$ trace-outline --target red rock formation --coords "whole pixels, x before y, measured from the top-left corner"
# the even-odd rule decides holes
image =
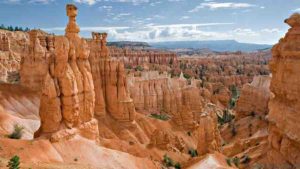
[[[151,138],[149,146],[154,146],[158,148],[163,150],[174,151],[174,150],[180,152],[184,150],[185,146],[184,142],[182,139],[177,136],[173,134],[169,131],[159,130],[161,129],[156,129],[151,136]]]
[[[45,48],[42,47],[35,31],[31,32],[31,41],[33,61],[37,59],[34,57],[38,55],[38,59],[46,62],[41,68],[45,69],[45,76],[39,79],[43,82],[42,89],[41,104],[40,108],[41,126],[39,133],[54,133],[51,137],[51,141],[58,141],[61,139],[67,139],[79,132],[81,135],[91,139],[96,139],[98,134],[97,121],[93,119],[94,113],[95,98],[94,87],[90,65],[88,59],[90,51],[86,41],[78,36],[79,29],[76,23],[77,8],[73,5],[67,5],[67,14],[69,17],[69,23],[66,30],[66,36],[55,36],[53,40],[55,45],[47,45],[52,47],[47,53]],[[25,69],[27,72],[33,69]],[[35,84],[38,86],[41,84]]]
[[[158,72],[142,72],[141,77],[137,77],[131,76],[128,80],[129,88],[130,92],[135,104],[138,111],[143,111],[155,113],[166,113],[172,116],[172,118],[177,124],[186,128],[194,128],[196,119],[195,114],[202,112],[202,98],[200,94],[200,90],[196,86],[196,84],[190,85],[187,84],[187,80],[183,78],[178,78],[174,79],[170,78],[167,74],[161,74],[160,76]]]
[[[134,121],[135,117],[135,110],[133,102],[127,90],[127,85],[123,62],[111,59],[108,50],[106,46],[106,41],[107,33],[92,33],[93,38],[90,42],[91,52],[91,56],[89,60],[91,65],[92,70],[93,78],[96,88],[95,90],[96,94],[96,108],[95,113],[99,116],[103,116],[106,112],[110,115],[115,119],[119,121],[123,121],[128,122]]]
[[[25,47],[29,42],[27,33],[21,32],[12,32],[1,30],[0,31],[0,81],[8,83],[18,83],[19,79],[18,72],[20,68],[20,65],[21,57],[24,51],[23,51]]]
[[[242,89],[241,92],[240,97],[237,102],[237,105],[235,109],[237,113],[236,114],[236,119],[240,119],[244,117],[248,116],[252,114],[255,115],[259,115],[264,117],[268,112],[268,104],[270,96],[269,85],[270,87],[270,77],[268,76],[255,76],[251,84],[245,84]]]
[[[218,129],[217,114],[216,115],[217,110],[215,106],[211,104],[207,104],[204,109],[204,112],[198,117],[198,121],[199,125],[196,131],[197,135],[198,142],[197,149],[199,155],[204,155],[208,153],[212,153],[216,151],[222,151],[220,150],[221,144],[221,139],[220,134]]]
[[[35,91],[41,91],[43,83],[47,73],[48,68],[49,58],[52,54],[54,45],[53,38],[52,36],[47,37],[46,35],[41,32],[36,30],[33,30],[29,32],[30,37],[30,41],[29,46],[24,49],[23,57],[22,57],[20,73],[21,79],[21,83],[22,85],[31,89]]]
[[[0,50],[3,51],[9,51],[10,49],[10,45],[9,40],[6,34],[0,34]]]
[[[152,64],[157,64],[164,65],[175,64],[177,61],[177,57],[175,53],[171,52],[160,51],[152,50],[143,50],[137,49],[123,48],[119,48],[112,46],[109,47],[110,55],[112,57],[113,57],[117,58],[121,60],[125,63],[126,66],[135,66],[142,65],[147,63]]]
[[[272,72],[272,77],[270,89],[274,95],[271,99],[269,105],[269,119],[270,123],[269,130],[270,133],[269,138],[269,142],[271,149],[269,156],[268,168],[299,168],[300,160],[300,127],[299,123],[300,101],[299,97],[300,91],[300,82],[299,78],[300,64],[299,60],[300,54],[299,46],[300,42],[299,40],[300,34],[300,14],[296,13],[284,21],[291,27],[285,36],[273,47],[272,52],[273,57],[270,64],[270,68]],[[276,161],[276,163],[270,163]]]

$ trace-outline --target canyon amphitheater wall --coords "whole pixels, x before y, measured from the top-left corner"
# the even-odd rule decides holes
[[[269,168],[300,168],[300,125],[299,121],[300,113],[300,100],[299,96],[300,92],[300,81],[299,77],[300,67],[300,51],[299,47],[300,43],[300,14],[296,13],[284,21],[291,27],[286,34],[284,38],[280,39],[279,43],[274,46],[272,50],[272,54],[273,56],[270,64],[270,68],[272,72],[272,77],[270,89],[274,95],[271,98],[269,105],[269,119],[270,123],[269,128],[269,143],[271,149],[269,153]]]
[[[121,48],[113,46],[109,46],[110,56],[116,58],[117,58],[122,61],[123,61],[126,66],[130,67],[134,67],[139,65],[148,64],[154,64],[165,65],[176,64],[177,62],[177,57],[176,53],[165,51],[159,50],[141,49],[127,48],[129,47]]]

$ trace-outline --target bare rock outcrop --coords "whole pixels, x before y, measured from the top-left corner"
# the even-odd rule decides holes
[[[46,42],[47,46],[51,46],[51,48],[43,48],[41,41],[37,37],[35,32],[31,32],[31,52],[33,57],[38,57],[36,58],[44,63],[39,65],[45,73],[41,74],[40,82],[44,84],[36,84],[36,86],[41,87],[41,103],[40,107],[41,127],[37,134],[49,133],[53,133],[51,136],[51,141],[58,141],[61,139],[67,139],[78,133],[90,139],[96,139],[98,135],[98,124],[97,120],[93,119],[94,115],[95,98],[94,87],[90,64],[88,60],[90,51],[87,42],[78,35],[79,29],[76,23],[77,9],[75,5],[67,5],[66,10],[69,17],[69,22],[66,31],[66,36],[54,36],[52,39],[53,44]],[[24,69],[28,72],[33,69]],[[35,58],[31,59],[35,62]]]
[[[49,36],[42,32],[37,30],[33,30],[28,33],[29,35],[29,43],[23,50],[23,54],[21,62],[20,70],[21,84],[22,85],[35,91],[41,91],[47,72],[49,66],[48,66],[50,56],[54,49],[54,41],[53,36]]]
[[[138,111],[146,112],[150,112],[155,114],[166,113],[172,116],[172,119],[180,126],[187,128],[196,128],[196,114],[201,113],[202,109],[202,99],[200,90],[196,87],[196,82],[193,82],[193,85],[188,85],[188,81],[184,77],[178,78],[172,78],[165,74],[160,74],[156,71],[151,71],[149,72],[142,72],[141,77],[130,76],[128,79],[128,84],[129,90]]]
[[[237,113],[236,114],[236,118],[237,120],[250,115],[259,115],[264,117],[268,112],[268,104],[270,96],[270,92],[269,88],[270,84],[270,77],[268,76],[255,76],[251,84],[245,84],[242,89],[241,92],[240,97],[237,102],[237,105],[235,109]]]
[[[109,48],[111,57],[117,58],[125,63],[126,66],[136,66],[146,64],[153,64],[168,65],[177,63],[177,56],[176,54],[172,52],[162,51],[151,50],[147,50],[124,48],[119,48],[114,46],[110,46]]]
[[[184,141],[179,137],[173,134],[172,133],[172,132],[164,130],[156,129],[152,134],[149,146],[154,146],[160,149],[165,150],[172,151],[176,151],[180,152],[184,150],[185,146]]]
[[[135,120],[135,109],[133,101],[130,97],[129,93],[127,90],[127,84],[126,75],[123,63],[117,60],[114,60],[110,57],[108,47],[107,49],[106,43],[107,33],[96,33],[92,33],[93,39],[89,43],[91,50],[90,58],[89,59],[93,76],[94,83],[96,87],[95,89],[96,99],[96,104],[95,115],[102,117],[107,113],[116,120],[126,122],[131,122]]]
[[[19,73],[21,58],[25,47],[28,46],[29,42],[28,34],[24,32],[13,32],[2,30],[0,30],[0,81],[7,83],[18,83],[20,79],[19,78]]]
[[[272,77],[270,89],[274,95],[271,99],[269,105],[269,119],[270,123],[269,130],[269,142],[271,149],[269,155],[269,159],[273,161],[277,161],[279,162],[273,165],[269,164],[269,168],[299,168],[300,160],[300,126],[299,122],[300,102],[299,96],[300,92],[300,78],[299,80],[300,62],[299,58],[300,56],[299,42],[300,32],[300,14],[296,13],[284,21],[291,27],[285,36],[273,47],[272,52],[273,57],[270,64],[270,68],[272,72]]]
[[[216,106],[212,104],[208,104],[204,107],[204,111],[198,118],[198,123],[199,125],[196,131],[198,139],[197,137],[198,142],[197,149],[199,155],[204,155],[208,153],[219,152],[221,151],[220,146],[221,148],[221,138],[220,133],[218,129],[217,113],[218,111]]]

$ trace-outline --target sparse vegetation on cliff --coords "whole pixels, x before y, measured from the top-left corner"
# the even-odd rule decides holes
[[[145,69],[141,66],[139,65],[134,69],[137,71],[143,71]]]
[[[24,128],[24,127],[17,125],[15,125],[14,128],[13,134],[12,132],[10,135],[8,135],[9,138],[14,139],[20,139],[22,136],[22,132]]]
[[[179,162],[177,162],[175,163],[169,156],[165,154],[164,156],[163,163],[166,167],[174,167],[176,169],[181,169],[181,166]]]
[[[197,150],[193,149],[189,149],[188,154],[192,157],[197,157],[198,155],[198,154]]]
[[[240,93],[238,89],[235,85],[231,85],[233,86],[230,86],[231,96],[231,98],[229,102],[229,109],[233,109],[236,105],[236,103],[239,97]]]
[[[218,122],[220,125],[224,125],[223,124],[231,122],[235,117],[234,115],[229,112],[229,110],[225,109],[223,112],[223,116],[222,117],[218,116]]]
[[[150,117],[161,120],[166,121],[170,119],[170,117],[168,115],[164,114],[151,114]]]
[[[232,162],[236,167],[239,167],[240,163],[240,158],[236,157],[232,158],[226,158],[226,162],[228,166],[232,166]]]
[[[10,160],[7,166],[9,169],[19,169],[20,167],[19,168],[20,162],[20,158],[17,156],[13,156]]]

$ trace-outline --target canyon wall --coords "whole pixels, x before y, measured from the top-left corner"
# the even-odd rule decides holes
[[[149,63],[150,64],[154,64],[167,65],[172,64],[177,62],[177,56],[175,53],[166,51],[156,50],[150,50],[142,49],[144,50],[139,49],[127,48],[119,48],[114,46],[110,46],[109,49],[111,58],[112,57],[117,58],[125,63],[126,66],[131,67],[132,67]]]
[[[201,93],[197,86],[197,81],[193,80],[192,84],[188,86],[188,81],[184,77],[176,78],[170,78],[166,73],[160,74],[156,71],[151,71],[149,72],[142,72],[140,77],[132,75],[128,78],[128,85],[131,96],[132,97],[138,111],[144,111],[154,113],[165,113],[171,115],[173,120],[179,125],[187,128],[191,128],[195,127],[195,123],[197,114],[201,113],[203,105],[203,98],[201,97]]]
[[[28,33],[16,31],[18,32],[13,32],[2,30],[0,30],[0,81],[7,83],[17,83],[19,82],[19,78],[18,73],[19,72],[21,59],[24,53],[23,53],[26,47],[28,46],[29,42],[29,38]]]
[[[135,117],[135,108],[132,100],[127,90],[127,86],[126,73],[124,67],[124,65],[121,61],[112,59],[109,54],[109,51],[106,45],[106,41],[107,33],[96,33],[92,33],[93,38],[90,43],[91,52],[89,60],[91,65],[94,83],[95,85],[96,102],[95,105],[95,115],[102,117],[107,113],[115,119],[119,121],[129,122],[134,121]]]
[[[247,84],[243,85],[243,87],[235,109],[236,113],[236,119],[240,119],[247,116],[251,115],[258,115],[265,116],[268,112],[268,104],[270,96],[270,92],[269,88],[270,84],[270,77],[268,76],[255,76],[251,84]]]
[[[291,27],[286,34],[284,38],[280,39],[279,43],[274,46],[272,50],[272,54],[273,56],[270,64],[270,68],[272,72],[272,77],[270,89],[274,95],[271,99],[269,105],[269,119],[270,123],[269,128],[269,142],[271,149],[269,153],[269,168],[300,168],[300,126],[299,122],[300,110],[300,101],[299,97],[300,91],[300,81],[299,77],[300,67],[300,51],[299,47],[300,41],[299,42],[300,34],[300,14],[296,13],[284,21]],[[276,164],[271,164],[276,160]]]
[[[29,43],[23,50],[23,54],[22,59],[20,65],[20,84],[32,90],[37,91],[41,91],[44,82],[49,66],[50,58],[54,56],[52,56],[54,49],[54,38],[53,36],[49,36],[46,34],[40,31],[36,30],[33,30],[28,33],[29,37]]]

